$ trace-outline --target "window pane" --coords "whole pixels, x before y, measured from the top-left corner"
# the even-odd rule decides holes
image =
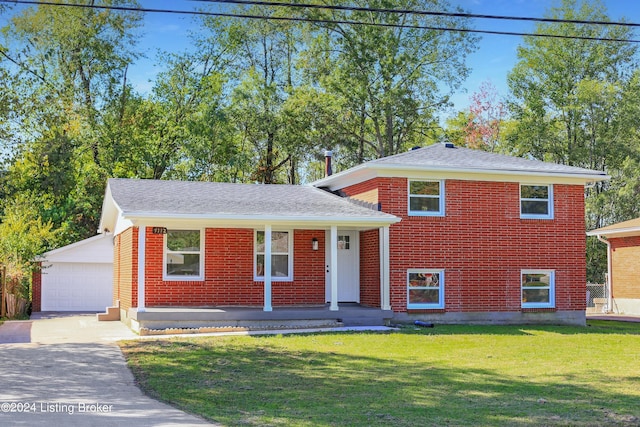
[[[548,287],[550,284],[550,276],[547,274],[539,274],[524,273],[522,276],[522,285],[525,287]]]
[[[409,304],[435,304],[439,303],[439,289],[409,289]]]
[[[548,199],[549,190],[549,186],[538,186],[522,185],[521,188],[521,197],[526,199],[530,198],[537,199]]]
[[[200,254],[190,254],[168,253],[167,255],[166,274],[173,276],[199,276],[200,272]]]
[[[342,235],[344,236],[338,236],[338,249],[341,250],[349,250],[350,248],[350,236],[346,235]]]
[[[272,260],[271,264],[272,268],[271,275],[273,277],[287,277],[289,274],[288,255],[272,255]],[[257,264],[256,275],[262,277],[264,276],[264,255],[260,254],[257,257]]]
[[[549,206],[547,201],[526,201],[522,200],[521,203],[521,214],[527,214],[548,215],[549,212],[548,209]]]
[[[436,181],[425,181],[427,182],[419,181],[410,181],[410,195],[425,195],[440,196],[440,182]]]
[[[272,253],[288,253],[288,232],[272,232]]]
[[[256,236],[256,251],[259,252],[264,252],[265,248],[264,242],[265,234],[263,231],[257,231]]]
[[[522,298],[522,303],[550,303],[549,294],[549,288],[542,288],[540,289],[523,289]]]
[[[414,197],[410,197],[410,210],[413,211],[439,212],[440,208],[440,203],[439,198],[432,198]]]
[[[272,255],[272,277],[286,277],[289,275],[288,266],[288,255]]]
[[[168,230],[166,239],[167,249],[174,251],[193,251],[200,252],[200,231],[196,230]]]
[[[439,287],[440,283],[440,273],[409,273],[409,287]]]

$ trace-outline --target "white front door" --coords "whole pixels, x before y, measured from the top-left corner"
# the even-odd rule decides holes
[[[359,232],[353,231],[338,230],[338,297],[338,302],[360,302],[359,269]],[[330,262],[330,250],[332,243],[330,240],[330,234],[328,231],[326,234],[326,301],[330,302],[331,296],[330,291],[331,287]]]

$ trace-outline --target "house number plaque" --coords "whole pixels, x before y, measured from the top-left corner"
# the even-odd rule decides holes
[[[155,234],[167,234],[167,228],[165,227],[152,227],[152,233]]]

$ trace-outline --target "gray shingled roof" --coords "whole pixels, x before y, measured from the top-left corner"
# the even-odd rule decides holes
[[[580,175],[594,175],[602,177],[607,177],[604,172],[517,157],[464,148],[447,146],[443,144],[433,144],[433,145],[399,154],[371,161],[368,164],[374,167],[378,165],[384,166],[413,167],[419,167],[427,169],[458,169],[530,173]]]
[[[185,217],[193,216],[198,217],[255,216],[316,219],[325,219],[376,220],[395,222],[395,216],[356,205],[340,197],[314,187],[295,185],[266,185],[157,180],[123,179],[109,179],[108,184],[113,199],[125,216],[157,216],[173,215]]]

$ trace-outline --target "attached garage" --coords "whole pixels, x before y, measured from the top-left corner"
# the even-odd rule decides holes
[[[93,237],[46,253],[41,256],[42,268],[39,277],[34,277],[33,311],[104,311],[106,307],[111,306],[113,297],[113,241],[111,235],[98,235]]]

